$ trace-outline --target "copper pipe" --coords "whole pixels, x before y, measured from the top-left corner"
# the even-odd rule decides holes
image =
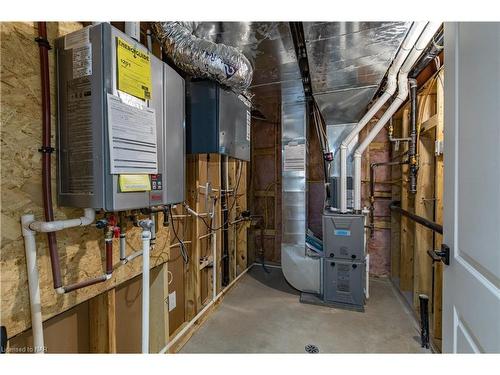
[[[64,287],[64,292],[67,293],[71,292],[75,290],[79,289],[99,283],[103,282],[107,280],[107,275],[105,274],[95,278],[68,285]]]
[[[106,261],[106,273],[107,275],[111,275],[113,271],[113,242],[112,238],[110,239],[106,239],[105,241]]]
[[[47,35],[46,22],[38,22],[38,38],[35,39],[39,46],[41,77],[42,109],[42,146],[39,150],[42,154],[42,184],[44,211],[45,221],[54,221],[52,200],[51,177],[51,154],[54,150],[51,146],[51,116],[50,93],[50,84],[48,52],[51,48],[47,39]],[[54,232],[48,232],[47,235],[54,289],[62,287],[62,282],[59,261],[59,256],[57,248],[56,235]]]

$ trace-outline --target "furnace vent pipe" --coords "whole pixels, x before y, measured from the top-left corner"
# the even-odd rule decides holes
[[[244,92],[250,85],[252,81],[253,69],[249,61],[242,52],[231,46],[213,42],[193,35],[197,25],[195,22],[152,22],[152,30],[163,46],[165,52],[174,63],[178,67],[186,73],[194,77],[211,79],[217,81],[222,85],[230,88],[237,92]]]
[[[125,33],[133,39],[139,42],[140,40],[140,22],[125,22]]]
[[[354,154],[354,212],[361,212],[361,156],[368,146],[393,115],[407,98],[408,94],[408,73],[429,43],[440,26],[441,22],[429,22],[419,38],[417,42],[401,68],[398,77],[398,94],[390,106],[372,129],[368,135],[357,148]]]
[[[423,30],[428,22],[414,22],[409,31],[388,72],[386,88],[382,95],[378,99],[371,107],[343,141],[340,146],[340,190],[341,194],[340,205],[340,211],[343,213],[347,212],[347,151],[350,144],[371,119],[395,92],[397,85],[397,75],[403,63],[409,54]]]

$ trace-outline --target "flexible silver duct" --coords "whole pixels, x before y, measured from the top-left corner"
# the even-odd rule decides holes
[[[179,68],[188,74],[200,78],[207,78],[212,79],[238,92],[243,92],[248,88],[252,81],[253,69],[248,59],[239,51],[233,47],[222,44],[218,44],[194,35],[197,26],[195,22],[152,22],[152,28],[156,36],[162,44],[165,51],[175,64]]]

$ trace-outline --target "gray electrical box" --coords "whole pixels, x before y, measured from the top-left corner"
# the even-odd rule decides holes
[[[364,262],[356,262],[350,261],[325,259],[323,276],[324,278],[324,291],[323,298],[326,303],[338,304],[348,308],[350,307],[357,310],[363,310],[365,301],[364,289],[365,283],[365,268],[366,266]]]
[[[324,257],[332,259],[341,259],[362,261],[365,257],[364,222],[365,218],[364,215],[342,214],[335,213],[325,210],[323,216],[323,241]]]
[[[216,82],[204,80],[202,81],[192,81],[187,84],[186,96],[187,100],[186,107],[187,124],[186,129],[186,135],[187,153],[193,154],[204,153],[218,153],[238,159],[250,161],[250,142],[251,108],[250,102],[243,96],[222,88]]]
[[[56,40],[56,54],[58,81],[58,199],[60,206],[85,207],[115,211],[142,208],[162,204],[176,203],[184,200],[185,153],[184,148],[184,80],[170,67],[149,53],[145,47],[107,23],[101,23],[69,34]]]

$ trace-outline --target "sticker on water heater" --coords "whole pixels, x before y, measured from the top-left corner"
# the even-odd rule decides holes
[[[77,48],[73,48],[72,53],[72,75],[73,79],[79,78],[92,75],[92,44],[87,44]]]
[[[117,71],[118,79],[117,85],[119,90],[143,100],[152,100],[151,64],[150,55],[148,51],[141,47],[140,43],[131,44],[118,36],[116,44],[117,52]]]
[[[153,108],[146,108],[140,109],[122,102],[120,98],[111,94],[107,94],[108,110],[108,122],[110,169],[111,174],[141,174],[146,175],[149,184],[149,175],[158,173],[156,122],[155,112]]]
[[[349,230],[339,229],[335,229],[334,232],[335,235],[338,236],[351,236],[351,231]]]
[[[90,26],[84,28],[66,35],[65,34],[64,41],[64,46],[65,50],[77,48],[90,43]]]

